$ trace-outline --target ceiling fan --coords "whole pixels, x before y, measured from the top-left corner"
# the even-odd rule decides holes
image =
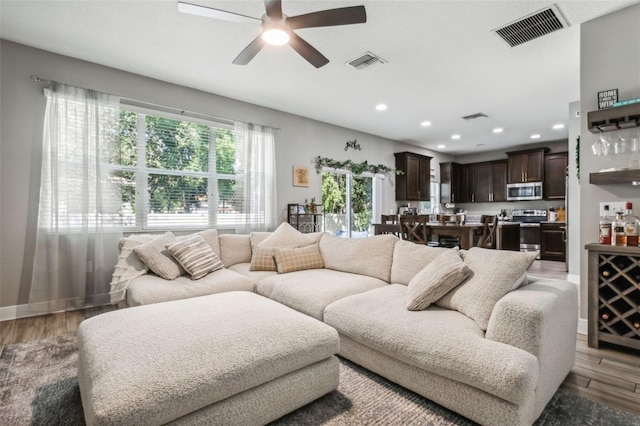
[[[287,43],[300,55],[318,69],[330,61],[316,49],[296,34],[293,30],[305,28],[345,25],[366,23],[366,12],[364,6],[356,6],[325,10],[291,17],[283,14],[280,0],[264,0],[266,12],[261,18],[256,18],[213,8],[178,1],[178,10],[183,13],[197,15],[216,19],[262,26],[262,33],[255,39],[234,59],[233,63],[239,65],[247,65],[266,44],[282,45]]]

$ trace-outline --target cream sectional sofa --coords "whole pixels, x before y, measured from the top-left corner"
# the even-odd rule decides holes
[[[569,372],[574,362],[578,310],[576,287],[567,281],[527,277],[523,272],[531,261],[525,254],[475,248],[459,252],[471,274],[464,282],[425,310],[413,311],[407,309],[408,290],[420,272],[428,268],[437,268],[439,256],[450,249],[421,246],[386,235],[350,240],[327,234],[312,234],[307,241],[317,245],[325,267],[285,273],[252,270],[252,259],[271,233],[229,234],[212,237],[213,230],[209,230],[206,240],[222,261],[224,267],[195,282],[185,275],[171,282],[149,273],[137,276],[128,282],[125,301],[131,306],[237,290],[253,291],[324,322],[337,330],[340,338],[340,355],[480,424],[511,425],[529,425],[535,421]]]

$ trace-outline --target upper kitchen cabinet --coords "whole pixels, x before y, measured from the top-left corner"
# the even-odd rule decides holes
[[[534,149],[512,152],[507,152],[508,158],[508,183],[542,182],[544,175],[544,156],[549,148],[538,148]]]
[[[396,169],[404,173],[396,176],[396,200],[401,201],[430,201],[430,162],[432,157],[417,154],[409,152],[394,153],[396,161]]]
[[[568,152],[550,154],[545,156],[544,181],[544,189],[543,194],[545,199],[552,200],[565,198],[566,184],[566,174],[568,163]]]
[[[492,162],[487,162],[468,164],[464,165],[462,173],[460,197],[460,202],[491,202],[506,201],[506,193],[507,161],[494,161]]]
[[[461,182],[463,165],[455,162],[448,162],[444,163],[440,163],[440,201],[442,204],[462,202],[461,193],[462,187]]]

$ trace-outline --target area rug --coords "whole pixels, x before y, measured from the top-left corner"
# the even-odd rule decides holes
[[[76,374],[77,342],[75,334],[67,334],[59,337],[3,346],[0,355],[0,425],[85,425]],[[340,359],[340,386],[337,390],[271,424],[281,426],[297,425],[432,425],[436,426],[461,425],[475,425],[471,421],[344,359]],[[640,417],[580,397],[560,389],[535,424],[539,426],[596,425],[617,426],[640,425]]]

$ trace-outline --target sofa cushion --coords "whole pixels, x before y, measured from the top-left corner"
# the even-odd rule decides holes
[[[473,247],[464,254],[464,261],[472,272],[469,279],[436,302],[438,306],[449,309],[454,309],[468,316],[476,321],[483,330],[487,329],[490,316],[496,303],[513,288],[516,282],[521,278],[536,257],[536,252],[520,252],[486,249]]]
[[[198,280],[192,280],[186,276],[181,276],[174,280],[169,281],[155,275],[149,274],[138,277],[130,283],[127,293],[127,302],[129,306],[145,305],[149,304],[189,298],[231,291],[255,291],[254,281],[243,275],[225,268],[213,272]]]
[[[321,239],[319,244],[325,268],[377,278],[386,282],[390,282],[390,278],[394,247],[399,238],[392,235],[378,235],[371,237],[351,239],[338,237],[327,233]]]
[[[226,268],[238,263],[250,263],[252,254],[249,235],[239,234],[223,234],[219,236],[220,252],[220,257]]]
[[[387,283],[379,279],[364,275],[341,272],[329,269],[313,269],[267,277],[259,281],[256,285],[256,293],[274,300],[317,319],[322,320],[325,307],[332,302],[348,296],[387,285]]]
[[[437,257],[441,254],[451,249],[439,247],[432,247],[425,245],[416,244],[410,241],[400,240],[395,244],[393,255],[393,261],[391,269],[391,283],[408,285],[412,278],[420,271]]]
[[[182,267],[166,248],[165,245],[177,241],[172,232],[168,232],[157,237],[150,241],[138,246],[133,249],[137,256],[157,275],[168,280],[174,280],[185,272]]]
[[[412,310],[423,310],[463,282],[469,275],[470,271],[468,267],[461,258],[456,250],[448,250],[440,255],[414,276],[408,285],[407,292],[407,309]]]
[[[278,273],[283,274],[303,270],[324,268],[324,262],[321,255],[318,244],[315,243],[305,247],[295,248],[274,248],[274,257],[276,264]]]
[[[421,369],[482,390],[512,403],[520,404],[532,395],[539,379],[539,367],[537,358],[522,349],[485,339],[483,331],[476,322],[459,312],[432,306],[423,311],[410,311],[406,309],[407,285],[392,284],[384,287],[341,299],[327,306],[324,317],[326,323],[336,328],[340,334],[366,346]]]
[[[166,247],[172,255],[191,276],[193,280],[200,279],[209,273],[222,268],[223,264],[211,247],[204,239],[201,235],[197,234],[185,239],[167,244]]]
[[[257,282],[266,277],[274,275],[277,275],[277,271],[250,271],[250,263],[237,263],[227,268],[245,276],[252,280],[253,282]]]

